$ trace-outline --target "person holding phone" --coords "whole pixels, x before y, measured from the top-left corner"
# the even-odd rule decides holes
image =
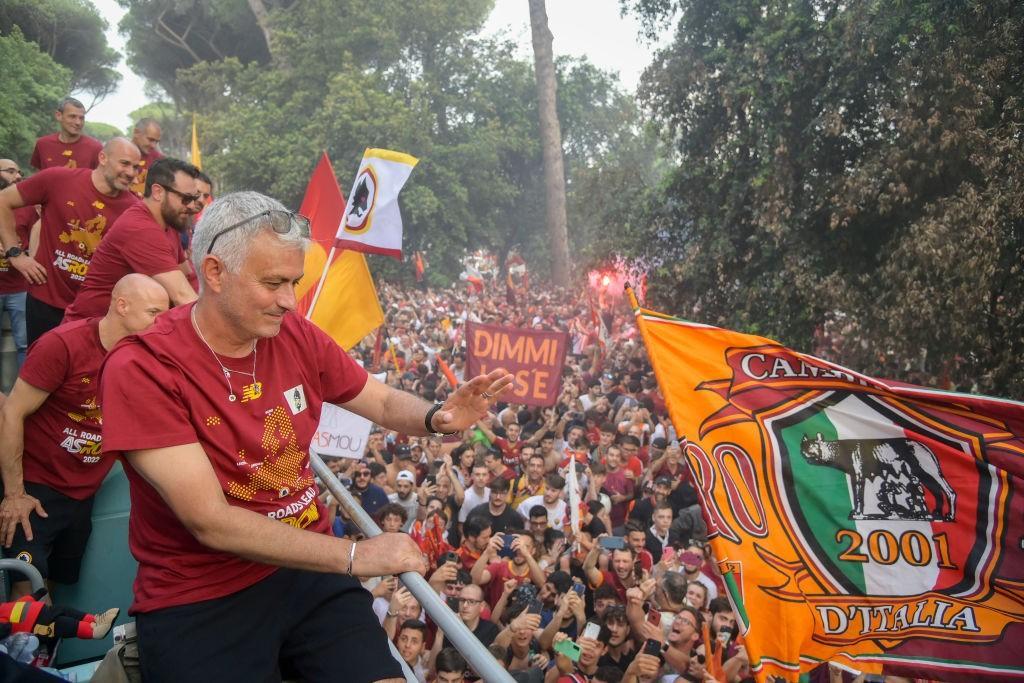
[[[495,605],[502,595],[504,582],[509,579],[515,579],[520,585],[530,581],[539,589],[544,586],[545,578],[544,572],[533,558],[533,539],[526,535],[518,535],[513,538],[511,548],[515,555],[510,559],[499,559],[498,554],[504,546],[503,534],[493,537],[485,550],[474,565],[471,574],[474,583],[482,587],[487,586],[489,604]]]
[[[603,585],[613,586],[622,604],[626,603],[626,591],[637,584],[634,571],[635,553],[628,543],[611,551],[610,570],[600,570],[597,566],[597,561],[602,549],[601,539],[610,538],[603,535],[587,555],[583,568],[591,587],[595,589]]]

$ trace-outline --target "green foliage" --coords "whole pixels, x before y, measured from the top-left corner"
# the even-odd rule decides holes
[[[407,2],[388,0],[369,5],[348,0],[311,0],[301,3],[268,3],[271,57],[254,59],[238,54],[221,59],[207,57],[182,69],[184,61],[160,72],[160,81],[185,111],[198,110],[205,168],[220,184],[218,192],[252,188],[271,194],[296,207],[320,150],[327,150],[346,194],[365,147],[382,147],[409,152],[421,160],[401,196],[406,251],[423,250],[429,263],[428,276],[445,282],[458,276],[464,252],[486,247],[505,257],[513,248],[526,254],[535,273],[548,268],[536,97],[532,62],[516,57],[512,44],[477,36],[491,9],[493,0]],[[632,100],[621,93],[614,79],[582,60],[562,60],[558,65],[562,124],[569,173],[598,164],[623,134],[620,129],[636,112]],[[151,23],[139,21],[142,11],[155,11],[160,2],[130,2],[130,17],[121,24],[129,30],[129,45],[153,43]],[[385,275],[411,277],[411,266],[382,261]]]
[[[0,6],[0,35],[9,35],[16,25],[26,38],[36,44],[55,61],[71,70],[71,80],[68,91],[83,92],[92,96],[94,104],[114,91],[121,78],[116,68],[121,56],[108,45],[105,34],[107,23],[88,0],[5,0]]]
[[[201,62],[236,58],[244,62],[267,63],[270,57],[265,43],[259,39],[260,29],[245,0],[117,0],[127,10],[118,27],[127,35],[126,51],[128,64],[132,69],[159,86],[186,106],[189,93],[178,89],[176,79],[177,70],[187,68]]]
[[[105,142],[111,138],[125,135],[125,131],[113,125],[101,122],[87,120],[84,125],[84,133],[97,139]]]
[[[0,68],[0,132],[0,155],[10,157],[26,166],[37,137],[53,130],[53,113],[59,100],[67,93],[71,75],[70,71],[56,63],[39,49],[38,45],[25,39],[19,28],[14,28],[8,35],[0,36],[0,64],[17,66],[17,68]]]
[[[1024,398],[1024,370],[1018,361],[1024,341],[1024,298],[1019,270],[1024,259],[1021,125],[1024,120],[1021,65],[1024,61],[1024,6],[1010,0],[959,3],[808,0],[778,4],[743,0],[636,0],[628,4],[652,27],[678,17],[674,43],[660,52],[643,79],[642,96],[676,155],[674,171],[649,210],[651,230],[638,234],[630,251],[658,259],[663,265],[650,283],[655,302],[674,312],[716,324],[766,334],[869,372],[927,382],[948,379],[962,387]]]

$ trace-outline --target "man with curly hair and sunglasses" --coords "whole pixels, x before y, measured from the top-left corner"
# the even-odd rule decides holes
[[[238,192],[222,197],[205,209],[194,235],[192,258],[201,285],[198,301],[164,313],[149,332],[126,339],[107,359],[100,378],[106,455],[121,454],[133,499],[128,543],[138,563],[132,612],[136,618],[143,678],[149,683],[196,680],[255,681],[296,678],[306,681],[404,681],[372,607],[372,599],[357,578],[427,571],[427,560],[409,534],[391,532],[357,542],[332,535],[314,480],[307,450],[325,402],[335,403],[384,427],[413,436],[466,430],[487,413],[511,386],[512,376],[500,370],[468,380],[441,403],[432,404],[375,380],[320,329],[296,314],[295,288],[302,275],[310,221],[258,192]],[[224,633],[245,646],[224,647]]]
[[[191,163],[165,156],[156,161],[148,172],[142,201],[125,211],[110,227],[93,255],[89,270],[72,303],[65,311],[65,322],[101,315],[108,307],[112,288],[122,277],[130,273],[138,273],[152,277],[164,287],[172,304],[178,306],[194,301],[197,295],[187,276],[191,271],[181,244],[181,235],[189,233],[195,216],[201,208],[197,179],[200,173]]]

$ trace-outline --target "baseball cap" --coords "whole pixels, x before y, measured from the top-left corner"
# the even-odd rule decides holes
[[[411,459],[411,450],[409,444],[400,444],[395,446],[395,455],[400,459]]]
[[[655,484],[657,486],[666,486],[671,487],[673,481],[669,477],[661,476],[656,479]]]
[[[397,474],[396,479],[398,481],[407,481],[415,484],[416,479],[414,474],[411,471],[403,470]]]
[[[662,437],[657,437],[652,440],[651,445],[654,448],[661,449],[665,449],[668,445],[666,439]]]

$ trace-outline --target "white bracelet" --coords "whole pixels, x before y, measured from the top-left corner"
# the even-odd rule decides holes
[[[353,574],[353,567],[356,549],[356,541],[351,542],[349,557],[349,564],[347,570],[347,575],[352,576]]]

